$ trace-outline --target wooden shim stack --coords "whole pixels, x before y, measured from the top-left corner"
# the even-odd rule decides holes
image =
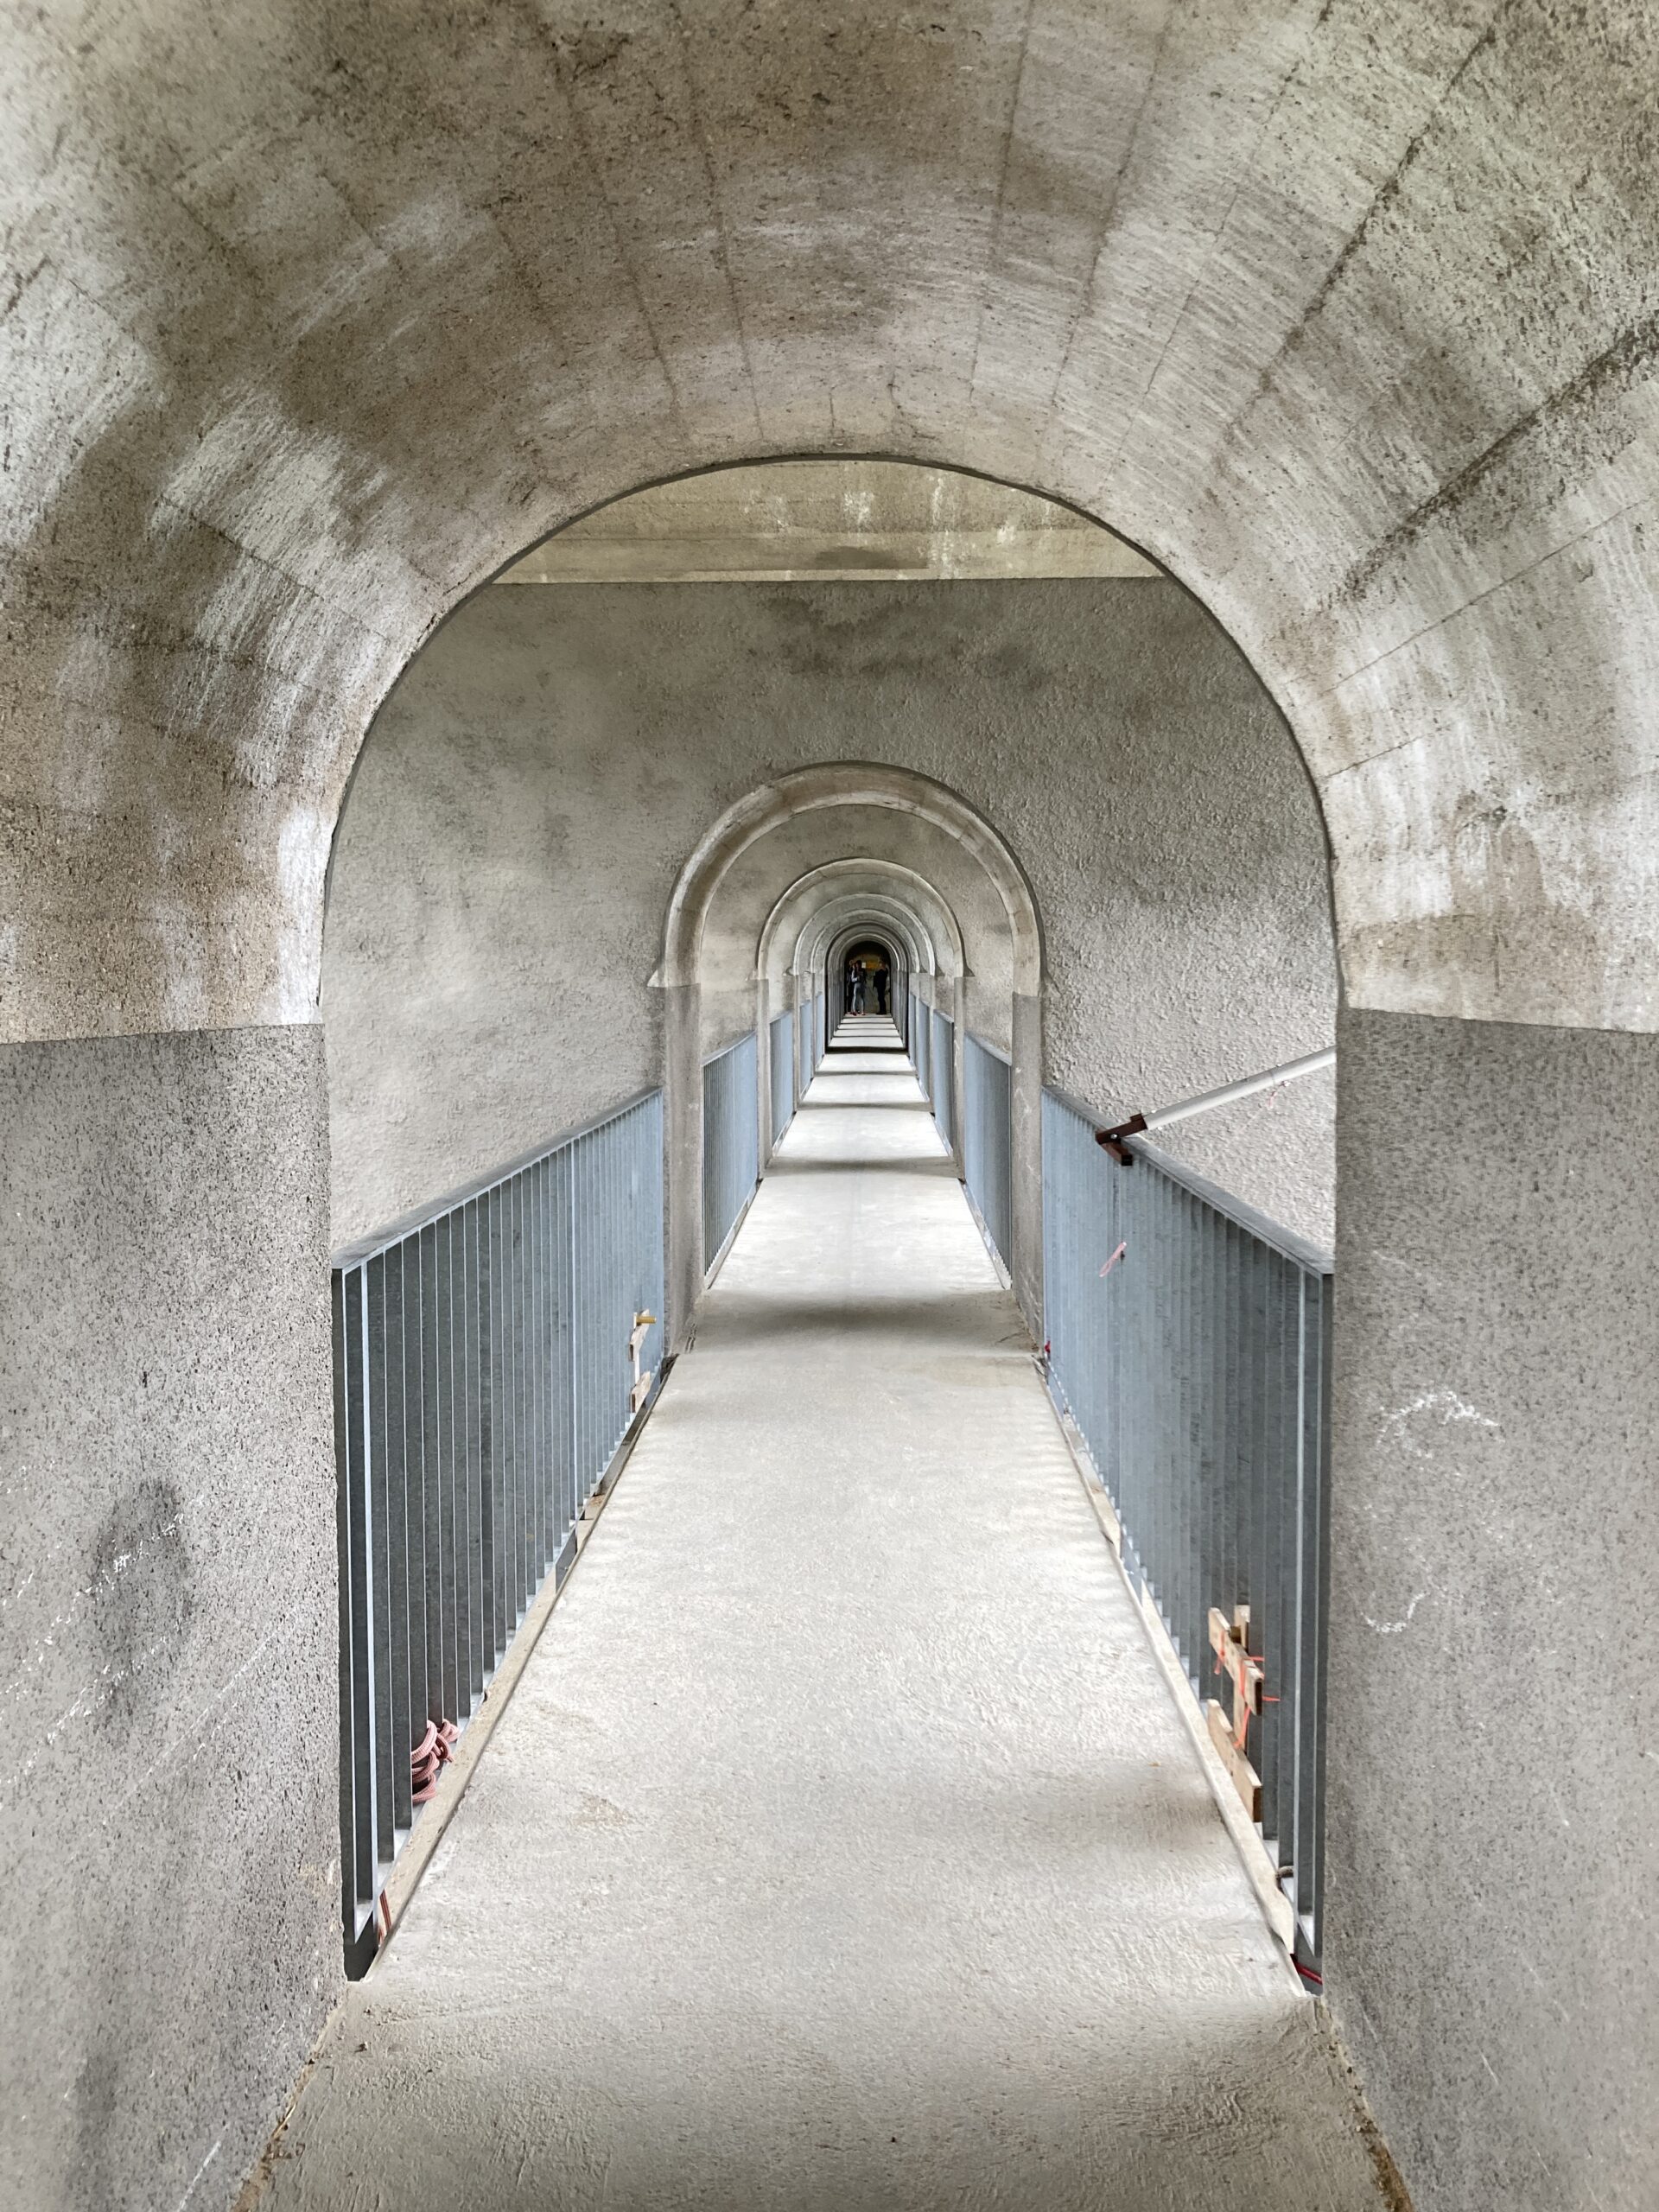
[[[1263,1670],[1261,1662],[1249,1654],[1249,1607],[1236,1606],[1231,1621],[1217,1607],[1207,1614],[1210,1638],[1217,1671],[1225,1674],[1232,1688],[1232,1712],[1230,1717],[1217,1700],[1205,1700],[1205,1712],[1210,1736],[1251,1820],[1259,1822],[1262,1812],[1262,1784],[1245,1752],[1249,1720],[1262,1713]]]

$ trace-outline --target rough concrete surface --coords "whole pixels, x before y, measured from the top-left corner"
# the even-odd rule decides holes
[[[1336,996],[1326,861],[1316,804],[1278,715],[1246,664],[1198,606],[1166,582],[1068,581],[938,585],[580,586],[486,592],[454,620],[414,664],[366,746],[335,847],[325,963],[337,1237],[355,1236],[660,1077],[659,995],[648,989],[677,874],[722,811],[773,776],[815,763],[862,760],[906,767],[950,787],[1002,833],[1033,885],[1045,935],[1046,1071],[1109,1119],[1196,1093],[1330,1043]],[[1183,1125],[1180,1150],[1201,1170],[1310,1236],[1330,1238],[1330,1088],[1307,1084]],[[725,1014],[734,1028],[749,1017],[741,988]]]
[[[550,2205],[615,2212],[842,2212],[974,2207],[1370,2212],[1379,2202],[1333,2052],[1268,1934],[1049,1408],[1015,1310],[999,1286],[911,1077],[857,1059],[816,1082],[708,1302],[695,1348],[677,1366],[391,1948],[346,2000],[286,2134],[260,2212],[454,2212]]]
[[[321,2024],[340,1976],[335,1549],[327,1335],[326,1122],[321,1035],[314,1027],[6,1047],[0,1054],[0,1475],[5,1503],[0,1539],[0,1827],[5,1836],[4,1933],[0,1955],[0,2201],[12,2212],[162,2212],[225,2203],[264,2138]]]
[[[1219,0],[1198,8],[965,0],[938,12],[876,0],[709,0],[694,10],[553,0],[534,8],[148,0],[92,11],[11,2],[4,86],[4,546],[7,553],[6,1034],[303,1019],[319,976],[323,867],[346,768],[379,699],[433,624],[470,588],[563,520],[640,484],[716,462],[823,452],[960,464],[1073,500],[1173,568],[1242,644],[1290,715],[1325,796],[1352,1002],[1419,1012],[1653,1028],[1659,1020],[1659,861],[1649,828],[1659,677],[1653,258],[1659,213],[1652,126],[1659,11],[1623,0]]]
[[[1323,790],[1350,1001],[1372,1008],[1651,1030],[1659,1020],[1659,844],[1650,832],[1659,675],[1654,531],[1659,11],[1619,0],[1224,0],[1192,10],[969,0],[938,14],[872,0],[709,0],[699,9],[366,5],[138,0],[125,7],[9,7],[0,156],[8,196],[0,317],[6,743],[0,768],[0,1025],[14,1039],[306,1019],[321,972],[323,868],[349,763],[379,700],[447,608],[547,528],[636,484],[722,460],[823,451],[960,462],[1078,500],[1171,564],[1236,639],[1290,717]],[[1465,2019],[1452,1992],[1433,2012],[1395,2005],[1368,2040],[1388,2079],[1461,2082]],[[310,1329],[311,1288],[247,1236],[201,1344],[235,1349],[238,1315]],[[1486,1285],[1459,1255],[1407,1279],[1410,1327],[1479,1365]],[[1554,2098],[1565,2171],[1652,2138],[1636,2089],[1610,2135],[1597,2096]],[[1548,1981],[1516,2016],[1572,2087],[1588,2066],[1568,1992]],[[228,2005],[218,2047],[286,2049],[301,2014],[257,1986]],[[67,1267],[121,1274],[147,1230],[66,1211]],[[105,1351],[71,1329],[28,1380],[40,1404],[71,1406]],[[1419,1789],[1465,1811],[1464,1739],[1426,1734]],[[1439,2098],[1422,2118],[1424,2153],[1456,2163],[1469,2109]],[[1470,1854],[1503,1869],[1514,1831],[1501,1789]],[[1432,1829],[1399,1835],[1396,1891],[1413,1891]],[[195,1196],[209,1209],[242,1170],[203,1152]],[[1513,1282],[1533,1230],[1511,1217],[1491,1274]],[[175,1431],[181,1462],[205,1464],[216,1432],[194,1416]],[[1399,1161],[1417,1097],[1402,1092],[1377,1155]],[[1591,1415],[1577,1401],[1554,1409],[1574,1457]],[[1023,742],[997,766],[998,791],[1030,775]],[[1491,1922],[1520,1975],[1532,1936]],[[1574,1522],[1566,1556],[1596,1555],[1599,1528]],[[1621,1433],[1612,1399],[1597,1405],[1596,1450]],[[1618,1235],[1601,1283],[1637,1281]],[[1414,1156],[1375,1187],[1383,1219]],[[29,1156],[50,1217],[54,1160]],[[87,1866],[113,1888],[115,1842]]]
[[[1659,1779],[1649,1675],[1659,1538],[1654,1222],[1659,1216],[1659,1039],[1362,1013],[1342,1022],[1329,1766],[1328,1983],[1344,2035],[1419,2211],[1649,2212],[1659,2200]]]

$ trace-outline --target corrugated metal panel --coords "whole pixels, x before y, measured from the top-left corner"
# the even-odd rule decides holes
[[[953,1102],[955,1026],[950,1019],[936,1008],[931,1011],[930,1051],[931,1082],[930,1091],[936,1124],[948,1147],[955,1151]]]
[[[796,1109],[794,1021],[792,1014],[786,1011],[773,1018],[770,1025],[771,1141],[776,1146],[786,1130]]]
[[[982,1231],[1006,1270],[1011,1266],[1012,1205],[1012,1083],[1009,1060],[970,1032],[963,1041],[963,1179],[976,1211]]]
[[[751,1031],[706,1062],[702,1071],[703,1095],[702,1173],[703,1186],[703,1257],[705,1271],[714,1266],[754,1191],[759,1174],[757,1039]]]

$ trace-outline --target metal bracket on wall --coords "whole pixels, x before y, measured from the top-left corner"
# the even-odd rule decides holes
[[[1122,1123],[1096,1133],[1096,1141],[1122,1166],[1133,1165],[1134,1156],[1128,1147],[1126,1141],[1130,1136],[1145,1132],[1149,1128],[1146,1116],[1136,1113]]]

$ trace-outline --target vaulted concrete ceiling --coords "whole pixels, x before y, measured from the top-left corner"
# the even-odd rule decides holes
[[[363,729],[400,667],[458,598],[560,523],[641,484],[731,460],[849,453],[961,464],[1075,502],[1168,564],[1236,634],[1284,706],[1320,785],[1333,844],[1344,970],[1357,1004],[1533,1020],[1656,1026],[1659,865],[1654,799],[1659,677],[1655,565],[1658,10],[1596,0],[955,0],[948,9],[702,0],[667,7],[135,0],[100,10],[8,8],[2,396],[8,632],[0,969],[9,1036],[311,1019],[330,830]]]

